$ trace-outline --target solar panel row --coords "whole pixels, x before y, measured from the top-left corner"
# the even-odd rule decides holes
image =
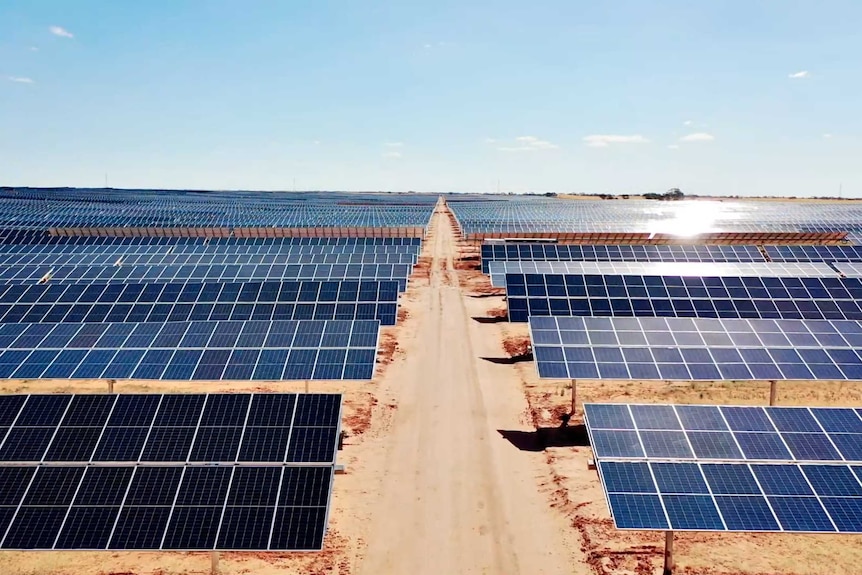
[[[762,253],[758,246],[748,245],[580,245],[517,243],[508,243],[503,245],[483,244],[481,248],[482,272],[488,274],[490,261],[604,261],[637,262],[853,262],[862,262],[862,246],[804,245],[776,246],[764,245]]]
[[[862,411],[846,408],[770,407],[728,406],[611,404],[585,404],[584,413],[594,453],[600,459],[738,460],[759,461],[837,462],[862,463]]]
[[[341,395],[240,394],[222,395],[215,394],[155,395],[0,395],[0,462],[38,463],[87,462],[283,463],[334,465],[341,406]]]
[[[231,320],[358,320],[377,319],[384,325],[396,325],[398,285],[395,281],[312,282],[191,283],[143,284],[43,284],[31,285],[9,284],[0,287],[0,323],[115,322],[214,321]]]
[[[862,324],[855,321],[778,320],[764,319],[542,317],[531,317],[529,321],[534,352],[540,377],[576,379],[701,380],[862,380],[862,358],[856,350],[862,349]]]
[[[746,262],[724,263],[645,262],[571,262],[561,261],[539,262],[517,261],[513,262],[490,262],[491,284],[495,287],[506,287],[506,275],[585,275],[608,276],[653,276],[710,277],[837,277],[838,273],[826,263],[756,263]]]
[[[0,254],[0,265],[12,266],[17,265],[120,265],[124,266],[139,265],[218,265],[309,264],[414,264],[417,259],[416,254],[402,253],[362,253],[326,254],[286,253],[280,252],[276,254],[251,254],[247,255],[229,254],[66,254],[34,254],[30,253],[10,254]]]
[[[412,266],[407,264],[354,264],[340,265],[318,264],[289,264],[285,265],[163,266],[11,266],[0,270],[0,283],[38,283],[48,276],[51,283],[125,283],[220,282],[294,281],[391,280],[398,281],[400,292],[406,289],[407,279],[412,272]]]
[[[83,466],[43,467],[29,466],[0,467],[0,531],[3,549],[156,550],[318,550],[322,548],[334,467],[240,466],[182,466]]]
[[[506,274],[506,290],[509,321],[526,322],[529,316],[646,316],[736,318],[843,319],[862,320],[862,280],[854,278],[729,277],[631,276]]]
[[[602,461],[599,466],[615,525],[619,529],[719,531],[769,531],[862,533],[862,466],[723,463],[620,462]]]
[[[214,322],[52,324],[0,324],[0,347],[6,350],[0,356],[0,378],[83,378],[193,380],[277,380],[338,379],[369,380],[373,375],[379,328],[378,321],[250,321],[246,322]]]
[[[758,246],[742,245],[583,245],[509,243],[501,245],[483,244],[481,248],[482,271],[487,274],[489,270],[488,265],[491,261],[616,261],[649,262],[766,262]]]

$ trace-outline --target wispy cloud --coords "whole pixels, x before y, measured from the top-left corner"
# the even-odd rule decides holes
[[[789,74],[788,77],[792,79],[802,79],[809,78],[810,75],[808,70],[804,70]]]
[[[823,135],[822,133],[822,138],[825,139],[830,139],[832,138],[832,134],[830,133],[824,133]]]
[[[12,82],[24,84],[35,84],[34,80],[28,77],[20,77],[10,76],[9,75],[8,80]]]
[[[400,148],[404,146],[404,142],[387,142],[384,144],[386,147],[395,148]]]
[[[390,151],[382,154],[382,158],[395,159],[402,158],[402,156],[401,152],[395,151]]]
[[[54,25],[49,27],[49,29],[52,34],[56,36],[67,38],[74,38],[74,35],[70,32],[62,27]]]
[[[558,149],[560,146],[534,136],[521,136],[514,139],[514,142],[507,145],[500,146],[496,149],[500,151],[511,152],[523,152],[538,151]],[[488,138],[484,141],[489,144],[498,142],[494,139]]]
[[[38,52],[39,50],[39,48],[35,46],[31,46],[30,48],[29,46],[29,50],[34,52]]]
[[[711,134],[703,132],[696,132],[682,137],[678,140],[681,142],[703,142],[712,141],[716,138]]]
[[[694,125],[692,120],[687,120],[683,122],[683,125],[688,126]]]
[[[642,144],[649,143],[649,140],[640,134],[629,135],[596,134],[585,136],[583,139],[587,146],[602,148],[608,147],[612,144]]]
[[[673,150],[679,149],[679,145],[675,144],[670,144],[672,145],[668,145],[667,148]]]
[[[427,44],[424,44],[424,48],[427,49],[431,49],[433,45],[425,43]]]

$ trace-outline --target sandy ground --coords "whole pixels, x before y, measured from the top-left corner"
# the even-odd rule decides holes
[[[578,417],[566,435],[556,434],[557,417],[570,408],[570,388],[563,382],[539,381],[532,361],[513,358],[526,350],[527,325],[507,323],[503,298],[477,270],[476,249],[457,241],[450,214],[438,211],[400,309],[398,327],[383,329],[377,373],[372,383],[312,382],[310,390],[345,392],[344,430],[349,434],[339,460],[348,471],[336,477],[330,526],[323,552],[303,554],[223,553],[219,562],[222,574],[399,575],[499,574],[654,575],[661,573],[663,535],[657,534],[614,530],[595,470],[588,469],[591,452]],[[678,534],[676,540],[677,573],[689,575],[862,574],[862,546],[851,536],[819,535]],[[211,573],[208,553],[170,553],[4,552],[0,554],[0,575],[49,574],[154,575]],[[578,385],[579,401],[615,401],[762,404],[768,400],[768,385],[737,383],[718,384],[605,382]],[[825,384],[785,383],[779,387],[780,404],[862,405],[862,388],[846,383]],[[302,391],[303,383],[261,382],[235,384],[211,383],[120,382],[115,392]],[[81,383],[35,381],[6,383],[0,392],[105,392],[106,382]]]

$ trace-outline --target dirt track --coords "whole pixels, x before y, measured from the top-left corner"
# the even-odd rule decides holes
[[[470,318],[453,264],[458,252],[455,234],[442,208],[437,208],[429,240],[432,263],[428,284],[412,307],[419,310],[410,339],[401,343],[407,354],[386,372],[384,386],[391,389],[398,407],[385,441],[383,460],[384,477],[380,487],[379,502],[373,507],[367,551],[357,567],[358,574],[401,573],[422,574],[465,573],[572,573],[561,531],[566,525],[550,511],[545,497],[537,491],[536,475],[541,464],[534,454],[520,452],[502,438],[498,430],[527,427],[525,398],[517,386],[501,385],[493,370],[507,367],[481,361],[480,356],[502,356],[500,341],[488,341],[477,332],[478,324]]]

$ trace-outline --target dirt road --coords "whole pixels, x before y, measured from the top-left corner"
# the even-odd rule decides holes
[[[372,505],[366,552],[357,565],[359,575],[398,574],[467,574],[570,573],[580,571],[568,561],[569,546],[564,539],[565,522],[556,517],[536,485],[541,466],[538,454],[519,451],[502,438],[498,429],[528,428],[521,419],[527,405],[518,383],[495,378],[495,365],[478,359],[482,356],[501,356],[502,350],[499,339],[484,337],[479,325],[470,318],[452,261],[458,254],[455,233],[442,206],[437,207],[426,248],[434,258],[428,284],[412,307],[419,309],[411,336],[401,344],[405,352],[403,359],[389,367],[385,378],[398,408],[385,439],[383,462],[385,476],[379,488],[379,501]]]

